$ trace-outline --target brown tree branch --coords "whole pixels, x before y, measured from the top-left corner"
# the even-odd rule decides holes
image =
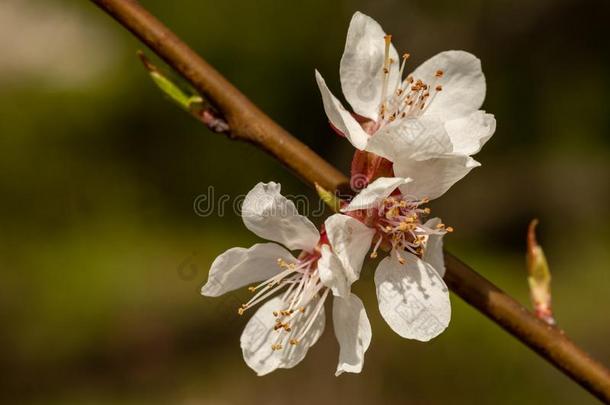
[[[230,127],[230,136],[239,140],[250,142],[265,150],[292,170],[310,185],[317,183],[326,189],[335,190],[343,187],[349,181],[345,176],[272,120],[250,101],[238,90],[158,20],[133,0],[91,0],[130,31],[170,65],[223,114]],[[560,329],[548,325],[537,318],[516,301],[451,254],[446,253],[446,282],[452,291],[543,357],[602,401],[610,402],[610,372],[601,364],[592,359],[581,349],[568,339]]]

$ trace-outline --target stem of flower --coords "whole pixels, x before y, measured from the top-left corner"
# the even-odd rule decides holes
[[[134,0],[91,0],[131,32],[171,66],[222,113],[229,125],[228,134],[231,138],[252,143],[269,153],[288,167],[311,186],[317,183],[327,190],[345,189],[349,182],[344,175],[277,124],[257,107],[219,73],[184,43],[178,37]],[[446,271],[445,280],[452,291],[536,352],[601,400],[610,403],[610,372],[600,363],[592,359],[581,349],[568,339],[562,331],[541,321],[512,298],[451,254],[446,253]]]

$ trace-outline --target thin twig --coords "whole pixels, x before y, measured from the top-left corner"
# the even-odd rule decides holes
[[[329,190],[336,190],[347,184],[349,179],[268,117],[222,76],[159,21],[134,0],[91,0],[129,30],[179,73],[223,114],[230,126],[230,136],[236,139],[250,142],[270,153],[312,186],[316,183]],[[581,349],[568,339],[560,329],[546,324],[534,316],[516,301],[451,254],[446,253],[446,282],[452,291],[543,357],[602,401],[610,402],[610,372],[601,364],[592,359]]]

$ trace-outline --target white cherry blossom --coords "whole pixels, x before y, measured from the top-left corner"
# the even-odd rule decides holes
[[[445,271],[443,256],[442,237],[453,229],[447,227],[437,218],[424,221],[430,210],[421,206],[429,200],[419,200],[409,194],[413,181],[408,178],[382,178],[375,179],[346,206],[342,209],[343,213],[333,215],[326,222],[348,221],[344,218],[357,219],[374,233],[374,245],[371,257],[377,257],[380,248],[389,251],[389,255],[380,262],[375,273],[375,282],[380,312],[390,327],[402,337],[423,341],[427,341],[438,335],[448,326],[451,315],[451,309],[448,290],[442,278]],[[363,244],[359,246],[367,254],[371,246]]]
[[[493,134],[496,126],[494,116],[480,109],[485,97],[486,84],[479,59],[467,52],[453,50],[440,53],[426,61],[403,79],[404,68],[410,55],[406,53],[400,57],[391,42],[391,35],[387,35],[376,21],[357,11],[352,18],[348,31],[345,48],[340,64],[340,76],[343,93],[355,113],[350,113],[330,91],[320,73],[316,70],[316,79],[322,96],[324,109],[333,127],[347,138],[357,149],[367,151],[394,162],[394,174],[399,177],[411,177],[413,185],[427,183],[430,178],[440,178],[442,183],[432,191],[418,185],[418,191],[423,188],[426,193],[417,197],[437,198],[479,164],[470,156],[477,153]]]
[[[350,291],[352,283],[358,279],[363,261],[375,232],[354,218],[327,219],[322,236],[310,220],[298,213],[293,203],[280,194],[281,185],[271,182],[257,184],[247,195],[242,207],[243,221],[247,228],[259,236],[280,243],[260,243],[248,248],[232,248],[217,257],[211,267],[207,283],[201,288],[202,295],[215,297],[247,285],[255,295],[238,309],[239,315],[262,303],[247,323],[240,340],[245,362],[259,375],[265,375],[279,368],[290,368],[299,363],[324,331],[325,323],[324,304],[329,295],[333,296],[333,323],[340,350],[336,375],[346,372],[360,372],[371,338],[370,324],[361,300]],[[297,258],[288,250],[301,250]]]

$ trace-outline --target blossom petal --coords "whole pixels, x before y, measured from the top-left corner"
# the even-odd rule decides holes
[[[484,144],[489,140],[494,133],[496,128],[496,122],[495,117],[491,114],[485,113],[485,111],[479,110],[466,116],[445,122],[445,127],[453,146],[453,154],[473,155],[479,152]]]
[[[446,192],[450,187],[469,173],[472,168],[480,166],[480,163],[468,156],[454,155],[449,154],[420,161],[412,159],[402,159],[394,162],[394,173],[398,176],[405,176],[411,177],[412,181],[400,187],[402,194],[417,199],[427,198],[432,199],[438,198]]]
[[[435,116],[445,121],[465,116],[479,109],[484,101],[486,90],[486,83],[481,67],[481,61],[473,55],[464,51],[452,50],[437,54],[420,65],[412,74],[413,78],[422,80],[434,89],[438,83],[442,86],[442,91],[435,94],[434,99],[427,108],[425,115],[430,116]],[[443,76],[439,78],[434,77],[438,70],[443,71]]]
[[[339,259],[345,269],[347,278],[350,284],[359,278],[363,262],[367,253],[370,248],[372,239],[376,231],[358,220],[349,216],[341,214],[334,214],[325,220],[325,227],[329,241],[334,253]]]
[[[430,234],[428,237],[422,259],[431,265],[442,278],[445,273],[445,268],[443,250],[443,238],[444,234]],[[425,223],[424,226],[431,229],[436,229],[437,225],[441,224],[441,218],[432,218]]]
[[[215,297],[250,284],[264,281],[277,274],[280,270],[277,264],[277,259],[282,259],[289,263],[296,262],[296,259],[283,247],[274,243],[263,243],[254,245],[248,249],[240,247],[233,248],[226,251],[215,259],[209,272],[208,280],[201,290],[201,294],[205,296]]]
[[[303,360],[308,350],[318,339],[323,332],[325,324],[325,318],[324,307],[320,310],[315,319],[311,328],[297,345],[288,344],[289,339],[300,334],[306,326],[306,321],[312,313],[318,301],[314,300],[305,308],[305,312],[292,323],[290,335],[285,337],[282,341],[283,348],[279,350],[273,350],[272,345],[276,343],[281,333],[287,333],[282,330],[273,330],[277,319],[272,313],[286,308],[286,304],[278,297],[274,297],[260,307],[247,323],[240,339],[240,344],[245,362],[251,368],[260,376],[267,374],[279,368],[292,368]]]
[[[316,69],[315,73],[317,82],[322,98],[325,112],[331,124],[339,131],[351,142],[353,146],[360,150],[364,149],[367,143],[369,136],[352,115],[351,113],[346,110],[338,99],[330,91],[320,73]]]
[[[320,280],[324,286],[330,288],[334,296],[346,298],[350,292],[351,281],[348,281],[347,274],[339,258],[333,253],[328,245],[324,244],[321,248],[321,256],[318,262],[318,271],[320,276]]]
[[[336,297],[333,302],[333,320],[335,335],[339,343],[340,347],[339,361],[335,375],[337,376],[345,372],[357,373],[361,372],[364,361],[364,355],[370,344],[372,336],[371,326],[362,302],[355,294],[351,294],[347,299]]]
[[[438,154],[449,153],[453,151],[452,143],[443,122],[437,119],[424,117],[420,118],[400,119],[380,130],[371,137],[366,147],[367,151],[372,152],[393,162],[402,158],[409,157],[419,160],[423,157]]]
[[[448,326],[451,315],[451,309],[448,289],[441,277],[431,265],[409,253],[401,253],[406,260],[405,264],[400,264],[394,252],[391,257],[386,257],[379,265],[375,274],[375,281],[379,307],[382,316],[391,328],[402,337],[422,341],[427,341],[439,335]]]
[[[273,182],[265,183],[260,182],[247,195],[242,206],[242,218],[245,226],[259,237],[281,243],[291,250],[301,250],[312,251],[319,239],[319,233],[315,225],[307,218],[299,214],[293,202],[289,200],[280,194],[281,185]]]
[[[384,199],[388,197],[397,187],[402,186],[411,182],[411,178],[393,177],[380,177],[369,184],[352,200],[348,206],[341,210],[345,212],[356,210],[365,209],[374,207]]]
[[[378,117],[381,100],[383,81],[383,70],[385,47],[385,33],[379,24],[369,16],[356,12],[352,17],[349,27],[344,51],[340,64],[340,76],[343,93],[355,112],[360,115],[376,121]],[[394,46],[390,44],[389,57],[395,62],[390,65],[390,70],[388,82],[388,87],[390,94],[396,87],[399,79],[399,58]]]

